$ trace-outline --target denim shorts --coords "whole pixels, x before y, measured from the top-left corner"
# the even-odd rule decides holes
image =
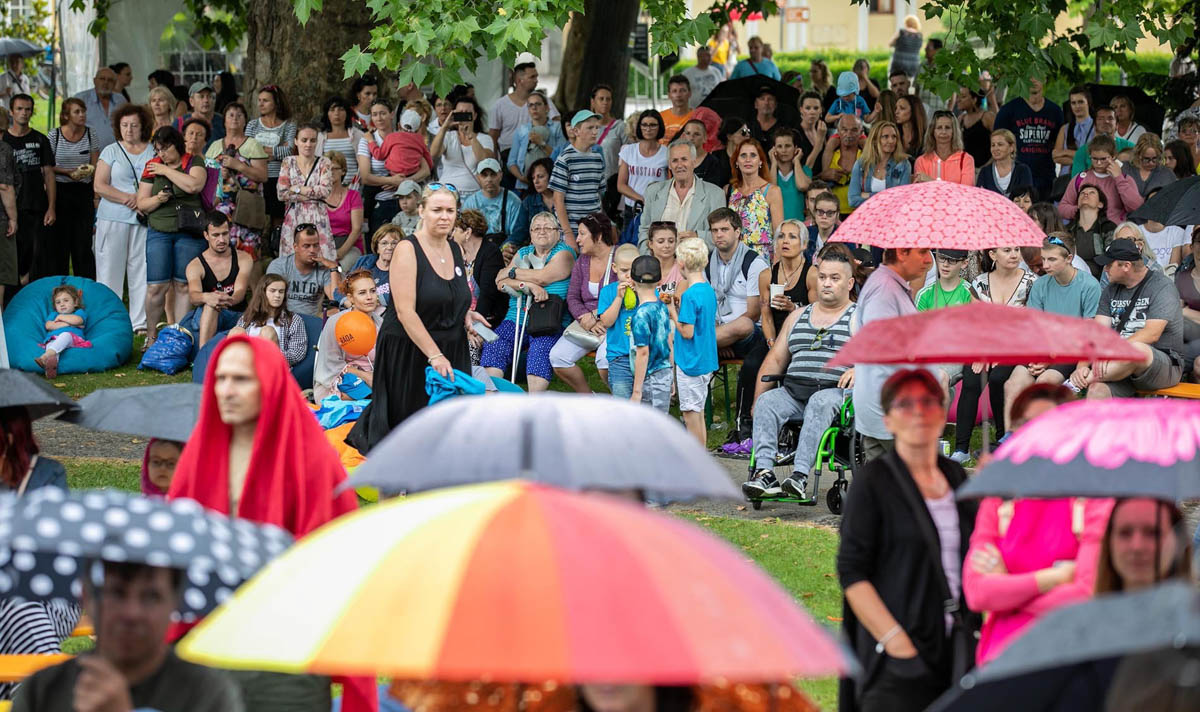
[[[608,383],[611,394],[619,398],[630,399],[632,395],[633,385],[633,375],[631,367],[631,362],[628,356],[622,356],[609,361],[608,368]]]
[[[150,228],[147,233],[146,249],[147,271],[147,284],[164,284],[172,281],[187,284],[186,269],[191,260],[200,255],[207,246],[205,240],[185,233],[165,233]]]
[[[216,333],[227,331],[237,325],[242,313],[228,309],[224,309],[217,312],[217,318]],[[182,327],[189,330],[194,334],[199,331],[203,306],[196,306],[178,323]]]

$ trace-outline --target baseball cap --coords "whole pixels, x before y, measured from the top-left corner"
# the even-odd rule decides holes
[[[400,124],[402,128],[413,132],[419,128],[421,117],[415,110],[407,109],[401,113]]]
[[[415,193],[419,193],[421,189],[418,183],[412,180],[403,180],[396,190],[398,196],[406,196]]]
[[[859,77],[851,71],[840,72],[837,82],[836,94],[840,97],[845,97],[859,92]]]
[[[755,99],[765,95],[769,95],[777,99],[778,97],[777,93],[773,87],[765,84],[759,88],[755,95]]]
[[[196,81],[191,84],[188,92],[188,96],[194,95],[202,91],[214,91],[212,87],[207,82],[201,81]]]
[[[576,127],[585,121],[594,118],[602,118],[600,115],[589,110],[580,110],[571,118],[570,125],[572,128]]]
[[[631,277],[634,282],[640,284],[647,284],[652,285],[657,284],[662,280],[661,266],[657,258],[650,255],[641,255],[634,260],[631,267]]]
[[[1137,262],[1142,260],[1142,256],[1136,245],[1132,240],[1121,238],[1112,241],[1105,250],[1103,254],[1095,256],[1095,263],[1102,265],[1106,265],[1116,261],[1122,261]]]
[[[475,174],[477,175],[481,174],[484,170],[491,170],[498,173],[501,172],[501,167],[499,162],[493,158],[485,158],[477,163]]]
[[[966,250],[939,248],[935,252],[939,256],[954,260],[961,260],[966,259],[968,255],[968,251]]]

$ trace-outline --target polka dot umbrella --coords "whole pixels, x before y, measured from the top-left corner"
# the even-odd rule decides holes
[[[891,188],[875,194],[854,211],[836,230],[829,240],[885,248],[938,248],[972,250],[985,250],[998,247],[1041,246],[1045,234],[1024,211],[1000,194],[987,190],[944,181],[930,181]]]
[[[241,584],[292,543],[292,536],[278,527],[233,519],[206,509],[191,499],[167,501],[114,490],[67,492],[54,488],[41,488],[21,498],[6,496],[0,499],[0,596],[21,600],[78,599],[81,592],[80,573],[89,561],[94,563],[89,574],[98,585],[103,580],[101,561],[138,563],[184,570],[186,574],[178,615],[183,621],[194,621],[212,611]]]

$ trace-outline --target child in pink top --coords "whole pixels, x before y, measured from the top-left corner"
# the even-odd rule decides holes
[[[409,176],[419,172],[423,160],[431,169],[433,164],[431,155],[423,137],[419,132],[419,116],[415,111],[407,110],[401,116],[401,129],[388,134],[381,145],[375,144],[373,136],[368,138],[368,150],[373,158],[384,162],[386,168],[390,175],[400,175]]]
[[[988,497],[981,502],[963,571],[963,590],[968,605],[972,610],[987,614],[977,649],[977,662],[981,665],[994,658],[1025,628],[1041,616],[1057,607],[1089,598],[1093,589],[1101,543],[1113,504],[1112,499],[1003,500]]]

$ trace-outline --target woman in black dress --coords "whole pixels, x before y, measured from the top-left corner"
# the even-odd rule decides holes
[[[458,214],[458,196],[451,186],[435,183],[423,190],[419,211],[421,221],[415,233],[401,241],[395,249],[389,272],[392,298],[387,305],[377,342],[373,399],[347,437],[346,442],[365,454],[387,436],[393,428],[429,403],[425,387],[425,368],[430,366],[441,375],[453,379],[453,369],[469,372],[471,367],[467,325],[473,321],[487,323],[484,318],[470,310],[471,296],[461,250],[450,238]]]

